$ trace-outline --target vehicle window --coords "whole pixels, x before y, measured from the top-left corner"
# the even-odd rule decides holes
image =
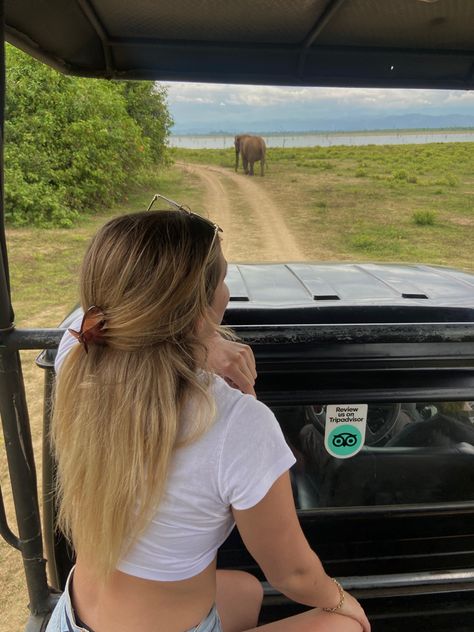
[[[366,506],[463,501],[474,499],[474,402],[462,401],[391,403],[369,403],[367,410],[367,427],[364,445],[358,453],[349,458],[335,458],[325,447],[325,428],[328,406],[323,403],[301,406],[278,406],[274,411],[297,460],[291,472],[292,482],[297,508],[301,510],[329,507]],[[346,434],[342,440],[351,442],[351,434]]]

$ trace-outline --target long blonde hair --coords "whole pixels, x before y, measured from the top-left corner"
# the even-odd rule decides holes
[[[209,319],[208,311],[221,274],[220,244],[211,225],[201,218],[178,211],[157,211],[122,216],[107,223],[93,238],[83,261],[80,286],[81,302],[84,310],[95,304],[105,313],[104,345],[90,344],[87,355],[82,345],[76,345],[64,360],[57,382],[51,437],[58,468],[58,525],[72,542],[78,554],[87,559],[100,577],[105,578],[115,567],[121,556],[146,526],[162,495],[173,451],[182,439],[180,420],[184,405],[192,403],[192,427],[186,436],[187,442],[195,439],[209,427],[214,415],[213,400],[209,393],[209,376],[198,368],[198,359],[203,357],[204,347],[197,334],[197,323],[204,321],[217,328]]]

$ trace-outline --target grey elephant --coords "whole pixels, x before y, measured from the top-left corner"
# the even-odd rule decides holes
[[[246,135],[236,135],[234,141],[236,154],[235,171],[238,169],[239,153],[242,155],[242,162],[244,173],[253,176],[254,174],[254,163],[260,161],[260,171],[262,177],[264,175],[266,147],[264,139],[260,136]]]

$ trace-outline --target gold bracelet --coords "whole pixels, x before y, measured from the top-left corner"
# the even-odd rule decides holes
[[[338,604],[334,607],[325,607],[321,608],[323,611],[328,612],[335,612],[341,609],[345,601],[345,595],[344,590],[340,583],[334,578],[331,578],[332,580],[336,585],[338,589],[340,597],[340,600]]]

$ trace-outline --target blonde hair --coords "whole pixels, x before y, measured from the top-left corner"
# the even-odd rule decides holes
[[[51,438],[58,469],[59,526],[74,545],[76,552],[88,561],[102,579],[114,570],[120,558],[146,526],[162,495],[173,451],[177,446],[195,439],[209,427],[214,417],[214,404],[209,392],[210,377],[198,368],[198,358],[203,358],[204,347],[197,334],[198,323],[204,321],[217,329],[207,314],[221,274],[220,245],[213,228],[206,220],[180,211],[156,211],[119,217],[107,223],[93,238],[83,261],[80,288],[83,310],[93,305],[99,306],[105,314],[104,345],[90,344],[87,355],[82,345],[75,345],[63,362],[56,389]],[[183,436],[180,425],[183,408],[191,402],[192,406],[191,425]]]

